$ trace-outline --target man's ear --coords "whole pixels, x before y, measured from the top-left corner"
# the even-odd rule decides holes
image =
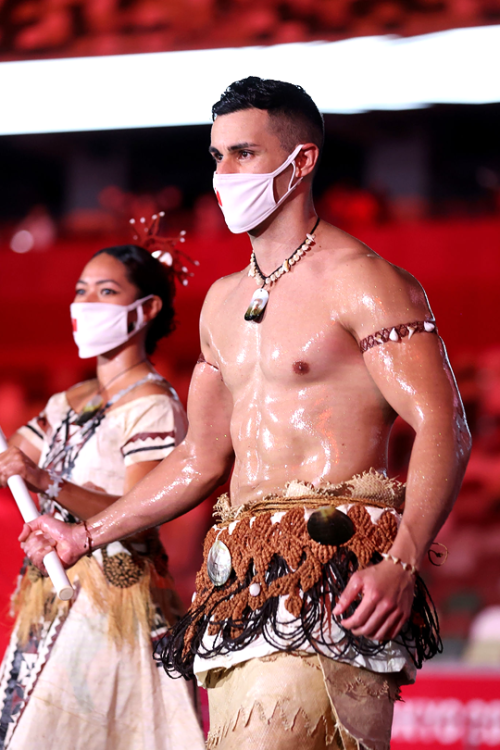
[[[312,174],[319,160],[319,149],[317,145],[313,143],[307,143],[303,145],[301,150],[295,159],[296,169],[296,178],[304,178]]]

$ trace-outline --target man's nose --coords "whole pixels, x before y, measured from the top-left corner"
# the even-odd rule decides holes
[[[226,159],[222,159],[216,163],[216,174],[228,174],[235,173],[234,165],[231,165],[230,160]]]

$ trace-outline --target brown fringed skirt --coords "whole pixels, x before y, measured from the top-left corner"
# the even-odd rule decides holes
[[[399,510],[403,500],[403,486],[371,470],[338,486],[318,490],[299,482],[290,482],[284,495],[274,495],[240,508],[231,508],[226,495],[221,498],[216,509],[221,518],[221,522],[209,530],[204,543],[204,563],[197,576],[195,597],[188,612],[169,633],[158,656],[171,676],[192,677],[194,656],[209,659],[243,650],[261,636],[277,651],[312,651],[324,656],[350,661],[357,653],[371,658],[384,652],[386,644],[353,635],[331,612],[354,572],[381,561],[381,555],[390,549],[397,532]],[[396,640],[418,667],[442,649],[435,609],[422,579],[417,575],[411,617]],[[327,505],[343,506],[354,525],[355,533],[345,544],[334,546],[317,543],[308,534],[305,510]],[[207,563],[210,551],[216,541],[224,543],[230,553],[232,569],[228,581],[216,586],[209,577]],[[380,509],[374,522],[368,507]],[[332,637],[332,622],[338,636]],[[283,602],[286,613],[286,623],[283,617]]]

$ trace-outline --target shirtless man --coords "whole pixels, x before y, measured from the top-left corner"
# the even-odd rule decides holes
[[[251,78],[232,84],[215,107],[210,150],[216,165],[215,185],[227,223],[233,231],[248,231],[258,268],[265,275],[282,268],[275,281],[264,285],[270,296],[259,319],[244,319],[260,273],[254,265],[215,283],[206,298],[200,322],[202,355],[194,371],[188,402],[189,431],[183,443],[126,496],[82,526],[62,526],[46,516],[24,528],[21,540],[31,559],[40,566],[44,554],[55,546],[65,565],[72,564],[88,550],[177,517],[200,503],[231,475],[230,508],[248,507],[273,495],[287,504],[287,482],[301,480],[306,512],[331,500],[318,502],[314,491],[373,471],[383,485],[390,431],[398,413],[417,433],[409,467],[404,516],[381,557],[351,573],[330,618],[331,629],[340,624],[356,645],[389,641],[383,651],[347,653],[337,659],[317,657],[322,648],[310,646],[314,638],[290,646],[282,659],[275,654],[287,648],[261,637],[235,646],[237,631],[224,635],[228,648],[196,656],[195,669],[209,688],[211,723],[210,748],[349,747],[388,748],[393,696],[391,683],[377,681],[378,675],[399,672],[406,662],[394,640],[410,616],[416,583],[412,567],[418,568],[457,497],[470,450],[470,438],[456,385],[423,289],[409,273],[390,264],[359,241],[321,220],[298,262],[284,264],[317,224],[311,188],[323,141],[323,120],[308,94],[290,84]],[[203,569],[193,610],[211,585]],[[245,600],[271,586],[271,577],[262,577]],[[226,583],[215,582],[210,597],[235,584],[234,571]],[[234,558],[227,522],[212,533],[223,536]],[[224,573],[224,550],[211,574]],[[304,583],[294,606],[306,606]],[[357,694],[352,686],[356,680],[366,688]],[[258,529],[258,512],[247,529]],[[181,639],[190,644],[187,624]],[[337,675],[328,671],[333,663],[340,669]],[[387,499],[391,519],[397,513]],[[365,338],[379,331],[378,341]],[[298,562],[286,569],[292,576]],[[355,702],[346,707],[347,693]]]

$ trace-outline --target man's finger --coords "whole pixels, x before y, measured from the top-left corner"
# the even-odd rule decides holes
[[[363,600],[356,610],[355,613],[348,618],[342,621],[342,626],[352,631],[356,635],[358,634],[359,630],[365,626],[365,625],[373,615],[376,603],[364,598]]]
[[[356,632],[355,635],[363,635],[368,638],[379,641],[389,640],[395,624],[399,621],[401,614],[399,609],[387,612],[378,607],[373,616],[361,630],[363,632]]]
[[[338,601],[333,611],[334,616],[338,616],[344,613],[355,600],[363,588],[363,583],[361,578],[355,574],[351,579]]]
[[[391,640],[397,637],[402,629],[407,619],[408,619],[405,614],[402,614],[396,622],[389,633],[387,639]]]

